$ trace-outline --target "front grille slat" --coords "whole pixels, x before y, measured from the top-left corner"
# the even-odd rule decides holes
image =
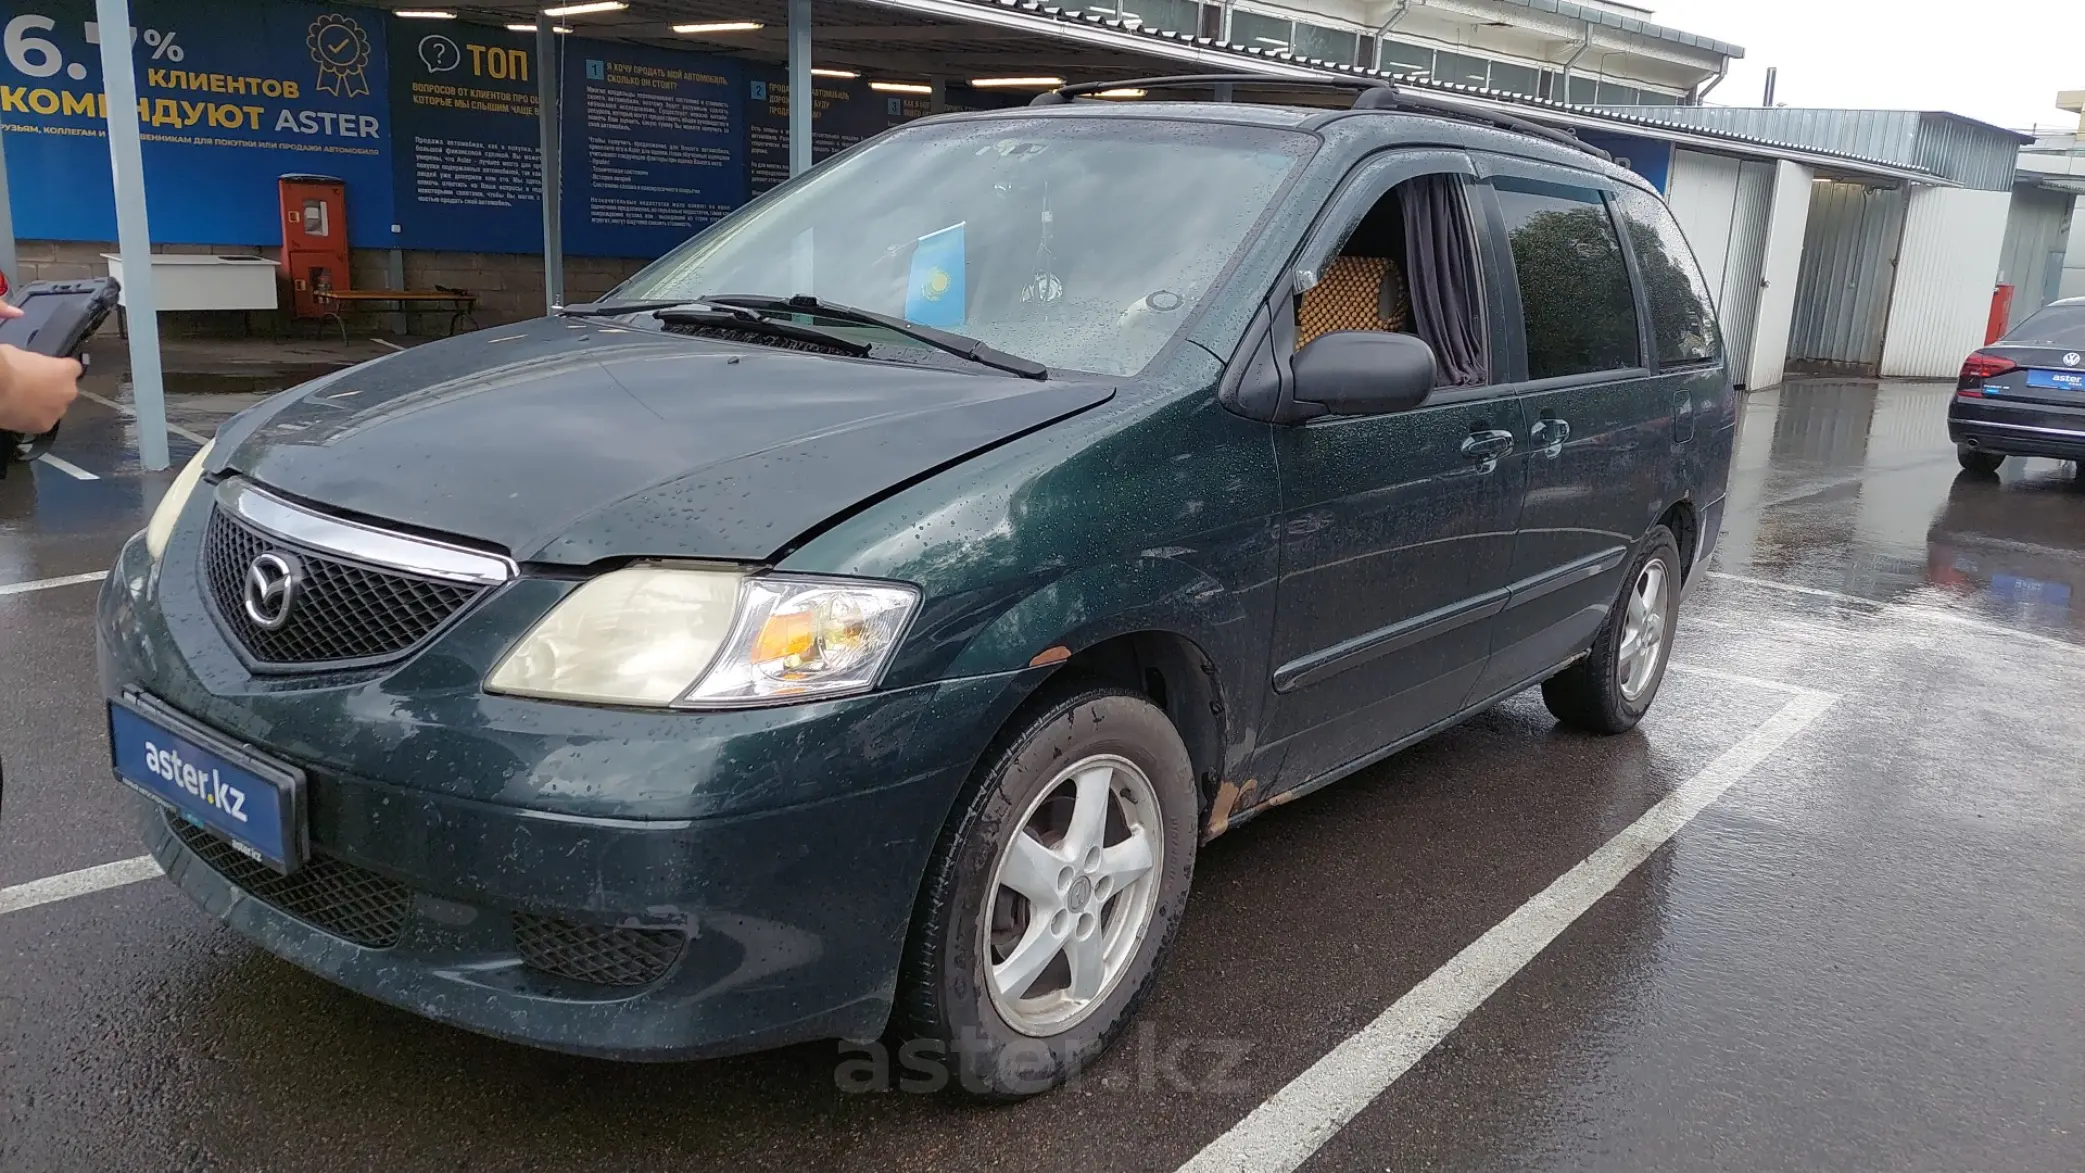
[[[203,544],[203,570],[211,601],[226,628],[256,665],[304,669],[377,663],[408,654],[484,593],[484,587],[362,565],[265,535],[219,508],[212,510]],[[294,554],[305,575],[286,624],[276,631],[266,630],[248,618],[244,604],[246,577],[256,556],[270,552]]]
[[[686,945],[686,936],[678,930],[595,926],[536,914],[518,913],[512,917],[512,929],[517,952],[531,969],[595,985],[633,987],[648,985],[662,977]]]
[[[298,871],[283,875],[245,855],[224,840],[169,812],[165,817],[170,828],[201,861],[244,892],[309,925],[364,947],[379,949],[392,947],[401,939],[412,900],[412,890],[368,870],[328,856],[315,855]]]

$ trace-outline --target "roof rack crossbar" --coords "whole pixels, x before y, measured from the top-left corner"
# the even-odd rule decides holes
[[[1590,154],[1611,162],[1611,153],[1583,141],[1574,134],[1507,113],[1481,110],[1416,94],[1408,90],[1380,91],[1370,90],[1356,96],[1353,109],[1396,109],[1485,124],[1534,136]]]
[[[1368,78],[1282,78],[1250,73],[1214,73],[1210,74],[1176,75],[1082,83],[1064,86],[1038,94],[1029,102],[1030,106],[1050,106],[1071,103],[1075,98],[1118,89],[1175,89],[1222,85],[1268,87],[1281,89],[1320,88],[1370,91],[1395,91],[1395,87],[1386,80]]]
[[[1482,110],[1416,93],[1380,78],[1356,77],[1282,78],[1250,73],[1216,73],[1208,74],[1176,75],[1091,82],[1063,86],[1035,95],[1030,106],[1051,106],[1071,103],[1078,98],[1109,91],[1196,88],[1220,85],[1284,89],[1358,90],[1350,108],[1358,110],[1400,110],[1489,125],[1534,136],[1611,161],[1611,154],[1580,139],[1574,134],[1508,113]]]

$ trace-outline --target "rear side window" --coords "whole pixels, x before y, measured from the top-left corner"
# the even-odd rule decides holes
[[[2085,349],[2085,304],[2047,305],[2007,333],[2000,344],[2055,346]]]
[[[1529,379],[1540,379],[1641,366],[1634,297],[1616,231],[1601,194],[1594,190],[1498,175],[1493,181],[1511,244],[1525,323]]]
[[[1657,357],[1663,367],[1711,361],[1719,354],[1714,312],[1709,290],[1681,229],[1663,202],[1646,192],[1624,188],[1614,200],[1628,232],[1645,288]]]

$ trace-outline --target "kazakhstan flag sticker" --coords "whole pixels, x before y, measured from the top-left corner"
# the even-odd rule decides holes
[[[964,325],[965,316],[965,221],[919,238],[912,257],[904,315],[909,320],[922,325],[953,327]]]

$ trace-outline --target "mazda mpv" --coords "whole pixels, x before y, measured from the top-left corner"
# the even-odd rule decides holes
[[[97,624],[116,775],[140,793],[144,837],[173,884],[261,947],[353,990],[462,1028],[551,1049],[629,1059],[693,1058],[810,1039],[904,1037],[986,1097],[1050,1088],[1110,1042],[1149,989],[1188,900],[1198,848],[1226,831],[1536,685],[1560,723],[1597,734],[1630,730],[1659,691],[1684,585],[1717,535],[1736,416],[1708,294],[1679,227],[1647,183],[1557,132],[1377,87],[1346,108],[1096,100],[1059,90],[1029,108],[928,119],[881,135],[729,216],[594,304],[413,349],[315,380],[238,415],[186,468],[107,578]]]

